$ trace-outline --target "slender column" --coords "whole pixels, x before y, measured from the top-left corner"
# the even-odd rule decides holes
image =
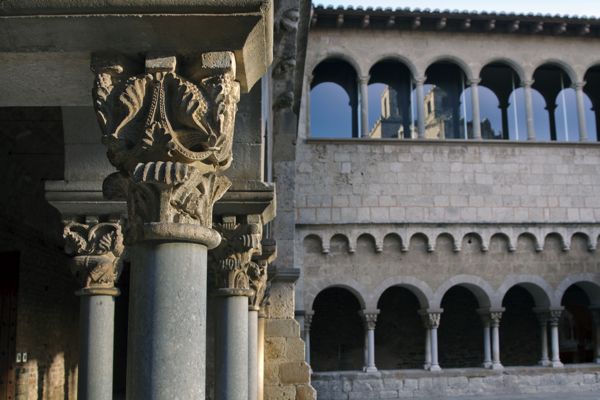
[[[415,78],[416,92],[417,111],[418,127],[418,139],[425,139],[425,103],[424,84],[426,80],[426,77]]]
[[[491,329],[492,351],[492,364],[491,368],[495,370],[499,370],[504,369],[500,361],[500,349],[499,328],[500,322],[502,315],[502,311],[490,311]]]
[[[365,370],[365,372],[376,372],[377,370],[375,363],[375,330],[378,313],[379,315],[379,310],[375,310],[371,311],[364,310],[359,313],[364,319],[366,330],[367,360]]]
[[[527,130],[528,140],[532,141],[536,141],[536,136],[534,120],[533,104],[532,95],[532,86],[534,82],[533,80],[529,81],[523,81],[522,85],[524,89],[525,101],[526,110]]]
[[[248,400],[258,400],[258,315],[260,308],[250,305],[248,309]]]
[[[131,256],[131,272],[128,340],[127,400],[171,400],[176,392],[180,399],[201,399],[205,397],[206,286],[207,250],[217,246],[221,238],[212,227],[212,210],[214,204],[232,184],[221,173],[231,164],[234,122],[240,88],[235,79],[235,58],[231,51],[199,54],[185,69],[190,79],[179,74],[176,56],[146,57],[144,74],[136,75],[141,66],[134,66],[115,57],[92,57],[92,70],[97,74],[93,93],[94,103],[110,162],[120,171],[104,180],[105,196],[127,198],[128,212],[128,244]],[[229,306],[243,311],[233,323],[243,326],[242,332],[247,333],[247,297]],[[247,386],[247,372],[239,384]],[[242,364],[247,366],[247,349]],[[186,127],[178,131],[172,127]]]
[[[536,310],[536,313],[538,320],[540,328],[541,355],[538,365],[547,367],[551,365],[548,355],[548,331],[547,333],[548,318],[549,318],[547,310]]]
[[[257,383],[258,387],[257,400],[264,400],[264,356],[265,358],[264,350],[265,328],[265,323],[266,315],[263,308],[259,311],[258,320],[258,329],[257,333],[258,341],[258,372]]]
[[[432,361],[431,352],[431,328],[427,314],[422,314],[422,318],[424,326],[425,338],[425,356],[424,367],[423,365],[424,370],[429,370],[431,366],[431,359]]]
[[[594,346],[594,353],[595,363],[600,364],[600,306],[591,306],[590,308],[592,315],[594,326],[595,341]]]
[[[548,114],[550,130],[550,137],[553,141],[557,140],[557,135],[556,118],[555,111],[557,107],[557,104],[548,102],[546,107],[544,108],[547,110]]]
[[[360,101],[361,123],[361,137],[365,138],[369,136],[368,111],[368,84],[370,77],[368,76],[359,77]]]
[[[551,366],[554,368],[560,368],[564,367],[563,363],[560,361],[559,346],[559,336],[558,327],[560,319],[562,313],[562,309],[550,309],[549,321],[551,330],[551,346],[552,352],[551,357]]]
[[[472,113],[473,135],[473,139],[482,139],[481,128],[480,105],[478,86],[482,79],[473,79],[469,81],[471,87],[472,103]]]
[[[584,94],[583,89],[586,83],[587,82],[576,82],[573,86],[576,92],[577,112],[578,117],[579,135],[579,140],[583,142],[588,140],[587,124],[586,123],[585,109]]]
[[[492,368],[492,357],[491,352],[490,329],[491,321],[489,311],[485,310],[477,310],[481,318],[483,329],[483,339],[484,355],[483,360],[482,367],[487,369]]]
[[[255,297],[257,291],[251,287],[252,276],[262,274],[256,271],[262,267],[252,260],[253,255],[261,253],[262,224],[260,215],[249,215],[241,218],[234,216],[224,216],[215,226],[223,238],[221,244],[211,252],[211,267],[215,272],[218,302],[217,307],[216,341],[215,376],[215,400],[249,400],[249,368],[257,368],[257,365],[249,365],[248,299]]]
[[[97,219],[88,220],[84,225],[73,221],[66,221],[63,232],[66,253],[73,256],[71,265],[75,276],[82,282],[82,288],[75,293],[81,298],[80,317],[80,355],[78,373],[78,398],[88,400],[112,400],[113,374],[114,319],[115,297],[119,295],[119,290],[114,286],[122,269],[120,258],[124,249],[121,228],[118,223],[99,223]]]
[[[508,100],[504,101],[505,100],[501,100],[499,106],[499,107],[501,111],[502,129],[503,138],[508,140],[510,136],[509,131],[509,127],[508,110],[510,106]]]
[[[306,362],[310,365],[311,361],[310,353],[311,349],[310,344],[310,332],[312,320],[314,315],[314,311],[306,311],[304,315],[304,328],[305,350],[305,358]]]
[[[425,314],[428,320],[429,330],[430,343],[431,359],[431,364],[429,370],[433,372],[441,371],[441,367],[439,366],[438,355],[438,348],[437,331],[439,327],[441,316],[443,310],[434,310],[436,311],[427,310]]]

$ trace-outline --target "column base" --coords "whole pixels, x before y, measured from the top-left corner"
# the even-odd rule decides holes
[[[424,370],[429,370],[431,368],[431,364],[424,364],[423,367]]]
[[[432,372],[440,372],[442,370],[440,366],[438,365],[433,365],[429,367],[429,371]]]
[[[363,372],[371,373],[372,372],[376,372],[378,371],[376,367],[372,366],[374,367],[365,367],[363,368]]]
[[[504,368],[502,364],[500,363],[493,363],[491,367],[492,370],[503,370]]]
[[[564,364],[560,361],[552,361],[551,363],[551,367],[554,368],[564,368]]]
[[[538,365],[545,367],[547,367],[551,366],[551,362],[548,360],[542,360],[538,362]]]
[[[482,363],[482,367],[486,369],[491,369],[493,364],[492,363],[491,361],[487,361]]]

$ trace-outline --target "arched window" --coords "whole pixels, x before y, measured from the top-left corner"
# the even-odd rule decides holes
[[[318,294],[313,304],[314,314],[311,325],[311,364],[314,371],[361,370],[364,364],[364,352],[363,348],[365,335],[362,321],[359,312],[361,308],[358,300],[348,289],[333,287],[324,290]]]
[[[383,60],[371,67],[368,91],[369,113],[368,123],[369,129],[369,136],[375,138],[410,138],[416,136],[415,119],[415,112],[411,98],[412,78],[410,71],[404,64],[393,60]]]
[[[359,136],[358,121],[358,97],[357,75],[355,69],[346,61],[339,59],[329,59],[322,62],[314,69],[310,97],[310,121],[311,137],[331,137],[338,138]]]
[[[454,63],[446,61],[442,61],[433,64],[427,68],[426,75],[427,79],[425,83],[425,137],[431,139],[467,139],[468,127],[472,112],[467,106],[464,90],[466,86],[466,76],[462,69]]]
[[[585,80],[586,84],[584,87],[584,93],[586,94],[585,105],[587,129],[590,140],[600,140],[600,66],[595,66],[590,68],[585,75]]]

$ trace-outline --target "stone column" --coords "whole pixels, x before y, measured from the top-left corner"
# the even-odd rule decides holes
[[[415,78],[416,92],[417,111],[418,127],[418,139],[425,139],[425,103],[424,105],[425,100],[424,85],[426,78],[425,77]]]
[[[498,370],[504,369],[500,361],[500,349],[499,326],[503,311],[490,311],[491,330],[492,350],[492,364],[491,369]]]
[[[503,136],[504,139],[509,139],[510,135],[509,123],[508,114],[508,110],[510,106],[510,104],[506,98],[506,100],[502,99],[501,101],[500,99],[499,107],[501,111],[502,128]]]
[[[127,400],[171,400],[176,392],[179,398],[202,399],[205,395],[206,290],[207,250],[220,244],[220,236],[212,227],[213,205],[225,192],[232,183],[220,173],[231,165],[234,122],[240,88],[235,79],[235,58],[232,52],[203,53],[189,60],[185,69],[186,77],[180,75],[176,56],[146,57],[145,67],[134,65],[117,57],[92,57],[92,70],[97,74],[93,94],[94,105],[107,147],[109,161],[120,171],[109,176],[104,183],[105,195],[126,194],[128,210],[128,245],[131,251],[131,273],[128,343]],[[242,304],[244,330],[247,330],[247,298]],[[248,365],[246,352],[243,364]],[[247,384],[247,374],[242,381]]]
[[[72,256],[72,270],[82,284],[82,288],[75,293],[81,298],[80,317],[80,353],[78,373],[78,398],[88,400],[112,400],[113,371],[114,320],[115,298],[120,293],[115,284],[122,269],[121,256],[124,249],[120,223],[114,222],[100,222],[96,219],[88,219],[84,224],[66,220],[63,232],[66,253]]]
[[[548,357],[548,334],[547,330],[548,320],[548,312],[544,310],[534,310],[538,319],[540,330],[541,353],[540,360],[538,364],[542,366],[546,367],[551,365],[550,361]]]
[[[535,125],[534,122],[535,120],[533,108],[532,91],[533,80],[528,81],[522,81],[522,87],[524,88],[525,102],[526,110],[527,132],[527,136],[528,140],[533,141],[537,140],[536,139]]]
[[[482,139],[481,128],[480,105],[478,86],[482,79],[470,79],[469,83],[471,87],[472,101],[472,113],[473,135],[473,139]]]
[[[549,99],[548,98],[547,103],[547,104],[545,108],[547,110],[548,114],[550,130],[550,139],[554,141],[557,140],[557,135],[556,118],[555,113],[557,106],[557,104],[553,103],[553,100]]]
[[[487,369],[492,368],[493,363],[492,362],[490,332],[491,319],[489,313],[490,312],[478,310],[480,315],[483,327],[484,361],[483,359],[482,367]]]
[[[576,92],[577,113],[578,117],[579,136],[579,140],[583,142],[588,140],[588,136],[586,120],[585,111],[585,105],[583,88],[585,87],[586,82],[578,82],[572,85]]]
[[[258,384],[257,382],[258,387],[257,400],[264,400],[264,368],[265,354],[264,350],[265,346],[265,323],[266,315],[263,307],[259,312],[258,319],[258,331],[257,335],[258,339]]]
[[[215,363],[215,400],[248,400],[249,396],[249,367],[248,310],[249,298],[257,295],[251,285],[251,276],[262,267],[251,259],[256,254],[261,254],[262,224],[260,215],[249,215],[241,218],[234,216],[223,216],[221,222],[214,225],[222,237],[221,244],[211,252],[210,266],[214,270],[216,279],[217,315],[215,341],[216,352]]]
[[[248,400],[257,400],[258,396],[258,320],[258,316],[260,308],[250,305],[248,308]]]
[[[360,102],[361,124],[361,137],[365,138],[369,136],[368,111],[368,84],[370,77],[368,76],[359,76]]]
[[[367,359],[366,361],[365,372],[376,372],[377,370],[375,363],[375,330],[377,318],[379,310],[368,311],[363,309],[360,313],[365,323],[366,331]]]
[[[550,365],[554,368],[560,368],[564,367],[563,363],[560,361],[559,344],[559,333],[558,328],[561,316],[563,309],[550,309],[549,320],[551,331],[551,347],[552,351],[551,356],[551,361]]]
[[[600,306],[591,306],[590,308],[594,325],[594,334],[595,336],[594,351],[595,364],[600,364]]]
[[[438,348],[437,331],[439,327],[441,316],[443,310],[437,311],[427,311],[427,317],[429,320],[430,333],[431,363],[429,370],[433,372],[441,371],[441,367],[439,366],[438,355]]]
[[[425,358],[423,366],[424,370],[429,370],[431,366],[431,330],[427,314],[420,312],[423,321],[425,336]]]
[[[305,311],[304,318],[304,329],[305,351],[305,359],[307,364],[311,365],[310,348],[311,350],[310,343],[310,332],[312,320],[314,315],[314,311],[310,310],[311,311]]]

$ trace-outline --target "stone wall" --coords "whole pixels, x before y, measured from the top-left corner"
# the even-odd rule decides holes
[[[557,370],[537,368],[508,368],[500,373],[492,371],[468,369],[464,370],[444,371],[434,374],[426,372],[408,371],[395,371],[372,373],[313,373],[313,386],[317,389],[319,400],[350,400],[416,398],[434,398],[438,396],[452,396],[547,393],[565,393],[565,399],[571,392],[597,392],[600,388],[600,366],[586,366],[584,367],[568,367],[563,370]]]

